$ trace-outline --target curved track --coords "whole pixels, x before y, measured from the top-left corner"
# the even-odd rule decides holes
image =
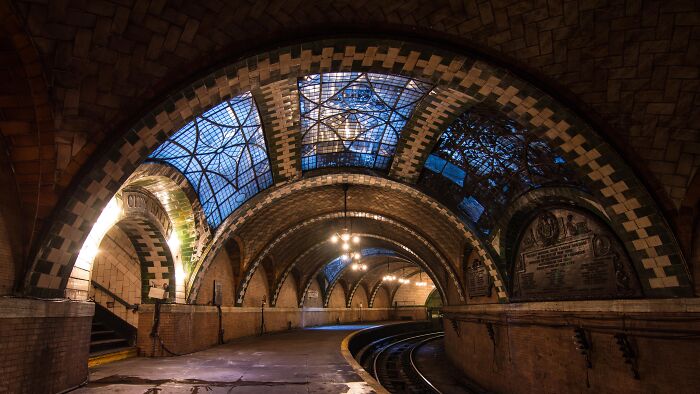
[[[393,393],[441,393],[418,369],[414,360],[415,350],[425,343],[444,336],[444,332],[430,333],[398,338],[380,349],[375,353],[372,363],[372,368],[375,378],[384,388]]]

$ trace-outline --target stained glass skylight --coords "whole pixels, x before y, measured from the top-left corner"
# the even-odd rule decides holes
[[[371,73],[343,72],[308,75],[299,80],[302,142],[302,170],[308,170],[326,167],[355,166],[379,169],[387,169],[391,161],[401,132],[417,103],[432,88],[429,84],[402,76]]]
[[[149,156],[149,160],[163,162],[173,166],[182,172],[197,192],[209,224],[215,228],[238,207],[251,197],[272,184],[272,178],[267,151],[258,111],[253,100],[252,96],[249,92],[223,102],[197,117],[177,132],[161,145]]]
[[[546,142],[539,138],[532,132],[494,110],[486,108],[476,107],[457,118],[442,134],[432,153],[426,160],[425,168],[449,181],[457,208],[478,225],[484,233],[488,233],[494,213],[520,194],[534,187],[555,182],[570,182],[572,175],[566,168],[566,161],[561,157],[556,155]],[[427,183],[430,174],[424,172],[422,183]]]

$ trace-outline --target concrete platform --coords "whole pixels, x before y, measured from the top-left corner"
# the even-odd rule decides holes
[[[90,370],[89,384],[73,392],[78,393],[267,393],[374,393],[371,387],[358,376],[341,354],[340,347],[343,338],[354,331],[375,325],[336,325],[309,328],[251,338],[242,338],[217,347],[183,356],[164,358],[134,358],[95,367]]]

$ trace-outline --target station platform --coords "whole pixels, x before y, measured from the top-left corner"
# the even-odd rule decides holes
[[[91,368],[89,383],[73,392],[78,393],[208,393],[350,393],[355,394],[376,392],[354,370],[341,354],[340,347],[342,340],[354,331],[379,325],[379,323],[311,327],[292,331],[238,339],[203,351],[177,357],[155,358],[133,358]]]

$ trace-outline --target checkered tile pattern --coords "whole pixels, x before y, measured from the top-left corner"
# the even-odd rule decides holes
[[[473,98],[459,91],[449,88],[438,86],[422,101],[402,133],[402,137],[397,147],[397,151],[391,166],[390,177],[413,183],[417,181],[420,171],[415,170],[422,168],[427,156],[443,131],[462,113],[476,102]]]
[[[118,224],[119,228],[124,231],[132,243],[136,252],[141,265],[142,294],[141,298],[144,303],[149,302],[148,294],[150,287],[158,287],[162,288],[164,284],[169,286],[168,298],[173,301],[175,292],[175,272],[173,259],[169,248],[164,236],[155,224],[153,224],[149,221],[137,219],[122,220]]]
[[[57,213],[32,263],[25,285],[25,292],[37,296],[62,296],[73,264],[89,229],[111,197],[148,154],[195,115],[228,97],[273,83],[323,71],[357,71],[390,72],[424,80],[460,92],[455,104],[466,96],[495,105],[559,147],[568,162],[577,164],[581,174],[589,180],[591,190],[597,190],[604,207],[611,215],[616,230],[623,238],[633,260],[643,267],[640,273],[647,295],[655,297],[690,295],[689,279],[683,259],[672,233],[644,187],[614,151],[580,118],[547,95],[505,70],[446,51],[440,52],[413,44],[385,41],[380,45],[367,41],[355,41],[344,45],[337,40],[331,45],[318,42],[278,49],[269,56],[248,58],[217,71],[173,95],[139,122],[95,162]],[[469,228],[436,202],[428,201],[448,220],[452,221],[476,248],[494,279],[499,299],[506,300],[504,284],[493,261]],[[237,227],[238,223],[258,210],[241,208],[228,219],[201,260],[208,262],[226,237]],[[412,180],[421,169],[421,160],[404,157],[397,167],[402,177]],[[248,202],[254,205],[263,199],[271,201],[285,188],[279,188]],[[308,185],[308,180],[300,180],[291,187],[300,189]],[[398,168],[418,162],[414,169]],[[408,188],[420,198],[421,194]],[[372,182],[381,183],[376,177]]]
[[[206,245],[212,238],[212,232],[198,198],[197,193],[182,173],[171,166],[157,163],[149,163],[139,166],[127,182],[127,186],[131,185],[143,187],[157,197],[159,202],[167,212],[178,235],[181,246],[181,259],[187,275],[191,274],[193,268],[200,257]]]
[[[300,145],[299,123],[300,124],[299,96],[296,77],[284,80],[268,84],[258,89],[253,89],[253,95],[258,107],[269,149],[268,150],[274,179],[276,183],[297,179],[302,176],[298,153]]]
[[[384,283],[380,280],[379,282],[375,284],[370,292],[370,294],[368,302],[368,307],[371,308],[374,306],[374,302],[376,298],[376,296],[379,290]]]

